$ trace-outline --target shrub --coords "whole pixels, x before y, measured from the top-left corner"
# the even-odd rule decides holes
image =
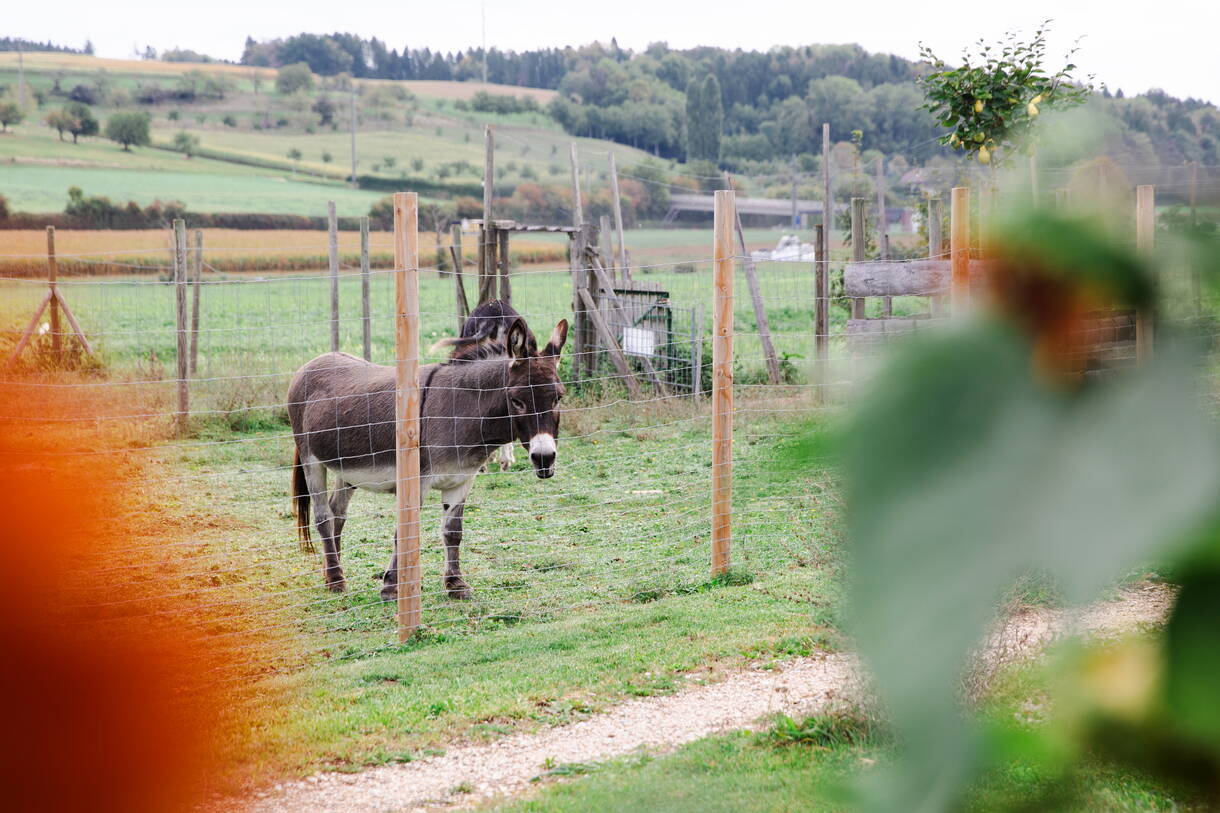
[[[301,62],[281,67],[277,73],[276,86],[277,91],[284,94],[288,94],[311,89],[314,85],[313,75],[307,63]]]
[[[237,127],[237,120],[232,114],[228,114],[223,117],[222,122],[225,126],[232,127]]]

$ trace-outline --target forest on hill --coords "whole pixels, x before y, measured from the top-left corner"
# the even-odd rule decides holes
[[[516,52],[474,49],[449,53],[406,47],[395,49],[378,39],[346,34],[305,34],[264,42],[247,39],[242,63],[275,67],[304,61],[317,74],[396,79],[481,80],[516,86],[556,89],[560,94],[548,111],[569,133],[613,140],[675,159],[706,158],[737,171],[770,171],[795,156],[820,153],[821,122],[829,121],[834,142],[862,139],[862,146],[920,164],[943,152],[934,118],[922,108],[923,94],[917,83],[923,65],[897,56],[870,53],[857,45],[816,45],[774,48],[764,52],[705,47],[682,50],[657,42],[640,52],[623,49],[614,42]],[[1157,89],[1131,98],[1103,86],[1089,103],[1106,123],[1107,150],[1119,159],[1141,165],[1179,165],[1187,161],[1220,164],[1220,113],[1214,105],[1198,99],[1179,99]],[[691,150],[691,122],[718,120],[721,124],[718,143]],[[708,76],[715,77],[719,98],[706,97]]]

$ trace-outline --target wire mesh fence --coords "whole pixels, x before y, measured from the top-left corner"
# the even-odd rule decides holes
[[[375,252],[367,278],[353,262],[330,274],[295,272],[237,276],[202,264],[196,370],[190,376],[189,432],[176,434],[178,324],[175,319],[176,279],[145,274],[61,278],[57,284],[95,347],[95,357],[84,356],[61,325],[62,355],[52,359],[48,329],[40,325],[17,374],[12,367],[2,383],[13,396],[0,418],[13,431],[62,433],[72,440],[62,453],[138,478],[147,497],[113,522],[133,528],[130,543],[93,562],[67,585],[68,599],[100,611],[206,625],[208,634],[246,646],[289,641],[283,664],[316,657],[352,657],[392,645],[393,603],[380,592],[396,526],[394,497],[361,488],[339,511],[346,593],[326,591],[322,550],[302,551],[288,495],[294,475],[294,432],[287,419],[289,386],[301,365],[331,350],[332,283],[338,281],[339,348],[358,356],[367,319],[372,363],[388,365],[396,361],[395,268]],[[713,313],[711,232],[706,252],[633,268],[598,299],[613,342],[597,340],[577,360],[571,338],[556,368],[564,387],[556,478],[540,479],[528,457],[529,438],[512,436],[516,461],[491,454],[465,500],[460,555],[472,598],[458,601],[446,581],[445,498],[425,494],[421,513],[422,618],[429,635],[471,634],[564,616],[584,607],[636,602],[708,588],[712,535]],[[810,414],[846,396],[894,341],[944,323],[947,283],[864,298],[850,288],[850,263],[772,262],[735,251],[727,258],[739,267],[728,295],[733,317],[732,569],[717,579],[800,580],[837,533],[838,494],[830,472],[803,469],[786,461]],[[573,320],[573,273],[594,270],[580,263],[561,268],[511,270],[512,303],[543,345],[560,320]],[[458,335],[452,269],[424,265],[419,275],[420,384],[452,350],[438,341]],[[20,326],[39,304],[45,281],[0,278],[0,324]],[[1135,359],[1134,320],[1120,313],[1092,326],[1112,362]],[[42,415],[37,394],[50,389],[81,393],[81,409]],[[815,319],[818,271],[830,277],[825,342],[819,344]],[[144,586],[112,603],[100,586],[113,579]],[[641,390],[634,397],[612,359],[616,346]],[[156,502],[176,519],[158,524]],[[370,306],[365,314],[360,290],[367,279]],[[157,571],[174,573],[171,581],[148,577]],[[5,356],[18,331],[5,333]],[[373,248],[392,246],[379,234]]]

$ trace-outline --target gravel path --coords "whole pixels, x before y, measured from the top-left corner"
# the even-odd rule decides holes
[[[718,732],[751,727],[770,714],[804,715],[850,700],[848,693],[860,683],[853,659],[846,655],[827,655],[791,660],[780,670],[738,672],[720,683],[690,687],[670,696],[629,701],[591,719],[534,733],[513,736],[490,744],[460,745],[440,756],[402,765],[379,767],[355,774],[319,773],[299,782],[285,783],[251,801],[250,813],[286,813],[334,811],[372,813],[470,806],[494,797],[521,792],[550,764],[599,761],[625,755],[637,750],[664,751]],[[1104,635],[1162,621],[1173,601],[1173,590],[1162,585],[1143,584],[1126,589],[1120,598],[1074,612],[1031,610],[1013,616],[988,644],[1005,660],[1029,655],[1066,630],[1074,630],[1093,635]]]

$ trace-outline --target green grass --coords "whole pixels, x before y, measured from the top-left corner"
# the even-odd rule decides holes
[[[824,715],[798,720],[782,717],[761,734],[742,732],[706,738],[659,757],[644,752],[605,762],[544,767],[539,773],[539,790],[483,807],[501,813],[561,813],[594,810],[718,811],[749,813],[768,811],[837,811],[857,809],[870,776],[900,757],[893,742],[873,724],[845,715]],[[1157,781],[1096,759],[1087,762],[1073,778],[1070,794],[1056,780],[1061,777],[1030,760],[1016,759],[988,771],[971,789],[962,808],[971,811],[1061,810],[1066,811],[1189,811],[1209,809],[1206,802]],[[1020,696],[1008,693],[998,698],[992,713],[1007,719],[1020,712]]]
[[[584,766],[583,771],[546,773],[544,779],[581,776],[571,781],[547,785],[534,797],[511,801],[493,807],[505,813],[558,813],[597,810],[652,810],[672,813],[714,811],[836,811],[845,809],[853,797],[848,785],[864,767],[880,756],[878,746],[868,743],[785,741],[765,735],[738,732],[699,740],[671,754],[653,758],[644,753],[606,763]],[[805,723],[811,726],[825,721],[816,718]]]
[[[201,531],[189,545],[152,552],[151,566],[165,559],[188,574],[181,582],[204,606],[233,601],[238,609],[206,623],[266,636],[277,675],[251,679],[272,717],[256,728],[234,727],[227,743],[240,778],[264,780],[319,769],[337,770],[410,759],[459,739],[489,739],[517,731],[578,720],[625,698],[668,693],[748,662],[768,664],[835,646],[839,594],[835,502],[812,483],[818,472],[775,472],[774,461],[791,426],[776,420],[744,421],[738,432],[767,439],[739,444],[734,570],[729,578],[709,579],[710,510],[708,414],[679,409],[648,416],[608,407],[570,416],[560,442],[562,471],[552,480],[538,481],[523,460],[512,471],[481,476],[467,504],[463,567],[476,595],[471,602],[452,602],[441,592],[438,498],[428,495],[423,511],[424,634],[405,646],[393,643],[393,607],[379,603],[376,590],[390,550],[393,498],[358,493],[350,508],[343,549],[350,592],[336,596],[323,590],[316,556],[298,553],[285,499],[291,443],[280,426],[256,433],[207,435],[224,443],[164,449],[161,472],[172,481],[170,505],[205,505],[224,517],[216,531]]]
[[[4,168],[3,191],[15,211],[60,212],[67,203],[69,186],[80,186],[88,196],[106,196],[119,203],[132,200],[145,207],[156,200],[187,202],[189,212],[268,212],[325,217],[327,201],[334,200],[341,214],[353,216],[365,214],[385,194],[366,190],[354,190],[339,184],[255,170],[246,175],[232,165],[223,165],[228,172],[204,172],[183,170],[17,165]],[[202,163],[206,159],[191,159]]]

